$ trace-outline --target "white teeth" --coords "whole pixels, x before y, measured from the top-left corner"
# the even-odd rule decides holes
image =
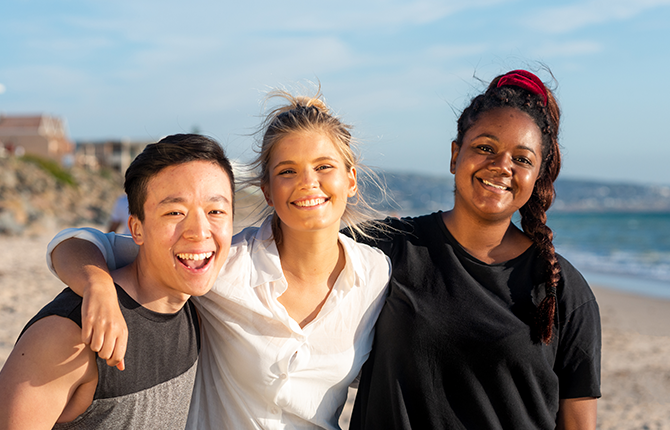
[[[486,180],[482,179],[482,182],[486,185],[502,190],[507,190],[508,188],[508,187],[495,184],[492,183]]]
[[[200,261],[211,257],[213,254],[213,252],[208,252],[206,253],[195,254],[189,253],[182,253],[176,254],[179,259],[186,260]]]
[[[295,205],[302,207],[309,207],[316,206],[322,204],[326,201],[324,198],[318,198],[316,199],[312,199],[300,201],[295,202]]]

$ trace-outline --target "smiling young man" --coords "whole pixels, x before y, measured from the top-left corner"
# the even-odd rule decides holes
[[[125,189],[129,197],[129,227],[139,252],[134,262],[112,273],[122,311],[129,332],[124,371],[111,367],[82,341],[81,324],[82,299],[67,288],[28,323],[0,374],[0,429],[114,429],[141,428],[184,429],[194,381],[200,339],[198,317],[188,297],[206,293],[211,287],[228,255],[232,233],[233,203],[233,174],[230,164],[218,142],[199,135],[173,135],[147,147],[133,162],[126,173]]]

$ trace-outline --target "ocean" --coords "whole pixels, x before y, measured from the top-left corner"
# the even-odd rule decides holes
[[[596,212],[590,213],[553,211],[549,210],[547,223],[554,233],[555,250],[577,268],[591,285],[597,285],[641,295],[670,299],[670,213],[649,212],[645,213],[605,212]],[[432,212],[436,208],[418,208],[414,210],[393,214],[397,216],[416,216]],[[518,213],[512,220],[519,227]]]
[[[548,225],[555,233],[554,242],[557,251],[579,269],[589,283],[624,290],[634,293],[670,299],[670,186],[620,184],[559,178],[555,183],[557,196],[552,209],[548,212]],[[380,208],[397,216],[415,216],[453,207],[453,177],[445,177],[394,172],[382,172],[387,189],[394,203]],[[513,219],[518,224],[518,215]]]
[[[554,232],[554,243],[556,250],[575,266],[592,285],[601,285],[633,293],[670,299],[670,213],[562,213],[549,211],[547,224]]]

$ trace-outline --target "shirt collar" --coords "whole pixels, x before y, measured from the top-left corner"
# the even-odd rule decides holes
[[[272,214],[264,220],[262,224],[255,233],[252,248],[250,251],[251,257],[251,281],[250,286],[253,288],[271,282],[275,282],[283,279],[283,274],[277,246],[272,236]],[[355,285],[361,285],[361,280],[365,279],[364,269],[357,251],[356,247],[359,246],[354,240],[339,232],[339,241],[343,248],[345,255],[345,266],[340,276],[342,279],[346,279],[349,275],[348,273],[353,270],[354,282],[345,282],[339,287],[347,291]]]
[[[277,281],[283,278],[283,273],[277,247],[272,235],[272,214],[265,219],[260,227],[256,230],[250,251],[251,261],[251,278],[250,286],[253,288],[257,286],[271,282]]]

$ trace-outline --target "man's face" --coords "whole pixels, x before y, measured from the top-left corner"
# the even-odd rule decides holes
[[[144,289],[153,288],[157,294],[175,297],[176,301],[185,300],[191,295],[198,296],[206,293],[211,287],[228,255],[231,243],[233,224],[233,199],[230,180],[225,171],[216,163],[207,161],[194,161],[165,168],[149,180],[144,207],[145,219],[141,222],[133,216],[130,223],[135,242],[141,246],[138,258],[138,277]]]

